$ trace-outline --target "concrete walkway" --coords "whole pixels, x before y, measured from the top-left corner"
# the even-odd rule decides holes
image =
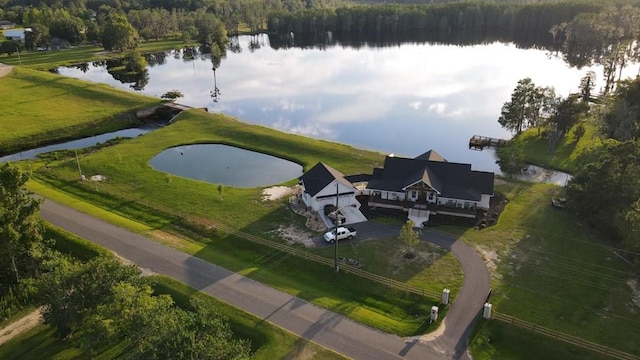
[[[169,276],[288,330],[302,337],[355,359],[466,359],[466,344],[475,314],[479,311],[488,290],[488,274],[483,262],[476,253],[461,242],[455,242],[441,234],[427,232],[422,235],[438,245],[450,248],[456,257],[471,264],[462,264],[465,275],[464,285],[447,315],[444,322],[444,330],[441,336],[429,341],[419,338],[405,339],[375,330],[280,291],[271,288],[190,255],[181,252],[83,213],[46,199],[41,209],[41,216],[46,220],[76,235],[101,245],[143,268]]]

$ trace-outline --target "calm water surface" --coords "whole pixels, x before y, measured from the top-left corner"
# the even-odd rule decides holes
[[[80,139],[57,144],[50,145],[28,150],[21,152],[1,157],[0,158],[0,163],[32,159],[35,159],[37,155],[48,152],[59,150],[69,150],[85,148],[98,144],[117,137],[132,138],[149,132],[158,127],[145,127],[143,128],[139,128],[125,129],[113,132]]]
[[[286,160],[260,153],[221,144],[198,144],[169,148],[152,158],[149,163],[155,169],[191,179],[201,180],[212,183],[245,188],[266,186],[281,183],[302,176],[302,166]]]
[[[239,38],[242,51],[238,53],[229,52],[214,74],[220,93],[216,103],[210,95],[215,86],[212,60],[206,55],[196,56],[195,60],[185,60],[178,51],[166,57],[164,64],[151,66],[148,70],[150,80],[141,92],[158,97],[172,89],[180,90],[185,96],[179,102],[196,107],[206,107],[213,112],[221,112],[247,122],[260,124],[288,132],[350,144],[357,147],[406,156],[415,156],[434,148],[450,161],[472,163],[475,169],[498,172],[493,150],[475,151],[468,149],[468,140],[473,134],[509,139],[511,134],[502,129],[497,121],[503,103],[508,100],[518,80],[529,76],[539,86],[552,86],[562,95],[577,91],[580,79],[588,69],[574,69],[542,50],[518,49],[515,45],[499,43],[469,46],[422,44],[404,44],[399,46],[354,48],[337,46],[320,49],[271,49],[267,36],[260,36],[260,48],[250,51],[248,35]],[[73,68],[60,68],[59,72],[64,75],[110,84],[131,90],[129,85],[113,79],[104,66],[90,66],[86,72]],[[592,67],[597,75],[601,77],[601,67]]]

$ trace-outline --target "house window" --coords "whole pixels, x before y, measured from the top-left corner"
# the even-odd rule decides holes
[[[428,194],[428,200],[430,201],[434,201],[434,193],[430,192]]]
[[[418,192],[417,190],[413,190],[411,191],[410,192],[410,198],[415,199],[418,197]]]

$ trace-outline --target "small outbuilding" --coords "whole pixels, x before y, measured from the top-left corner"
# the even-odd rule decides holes
[[[337,206],[346,218],[346,223],[364,221],[367,219],[359,213],[360,204],[356,198],[357,190],[355,186],[345,178],[343,174],[337,170],[321,162],[320,162],[313,167],[299,178],[299,183],[302,188],[302,192],[301,199],[308,208],[323,215],[325,206],[330,205]]]

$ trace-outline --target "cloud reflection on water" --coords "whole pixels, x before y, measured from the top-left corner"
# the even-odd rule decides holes
[[[196,107],[208,107],[210,111],[221,112],[247,122],[256,123],[289,132],[347,143],[354,146],[407,156],[414,156],[433,148],[450,161],[471,162],[475,169],[497,171],[493,151],[470,151],[466,145],[473,134],[505,138],[511,137],[497,122],[502,104],[507,101],[518,80],[529,76],[537,85],[554,87],[558,93],[564,95],[577,90],[580,78],[589,70],[570,68],[560,59],[551,57],[543,50],[519,49],[513,44],[495,43],[471,46],[412,44],[382,48],[364,47],[357,49],[339,46],[317,49],[273,49],[265,45],[254,51],[229,52],[216,72],[217,84],[221,91],[219,102],[213,102],[209,93],[214,87],[213,64],[206,56],[187,61],[173,56],[166,56],[166,64],[149,67],[149,83],[142,92],[157,97],[170,90],[178,88],[185,96],[179,102]],[[129,85],[117,83],[104,69],[91,67],[87,74],[75,69],[60,69],[60,74],[111,84],[127,89]],[[240,45],[247,51],[249,36],[239,38]],[[594,71],[601,77],[601,68],[594,67]],[[260,40],[268,44],[268,38],[264,35]]]

